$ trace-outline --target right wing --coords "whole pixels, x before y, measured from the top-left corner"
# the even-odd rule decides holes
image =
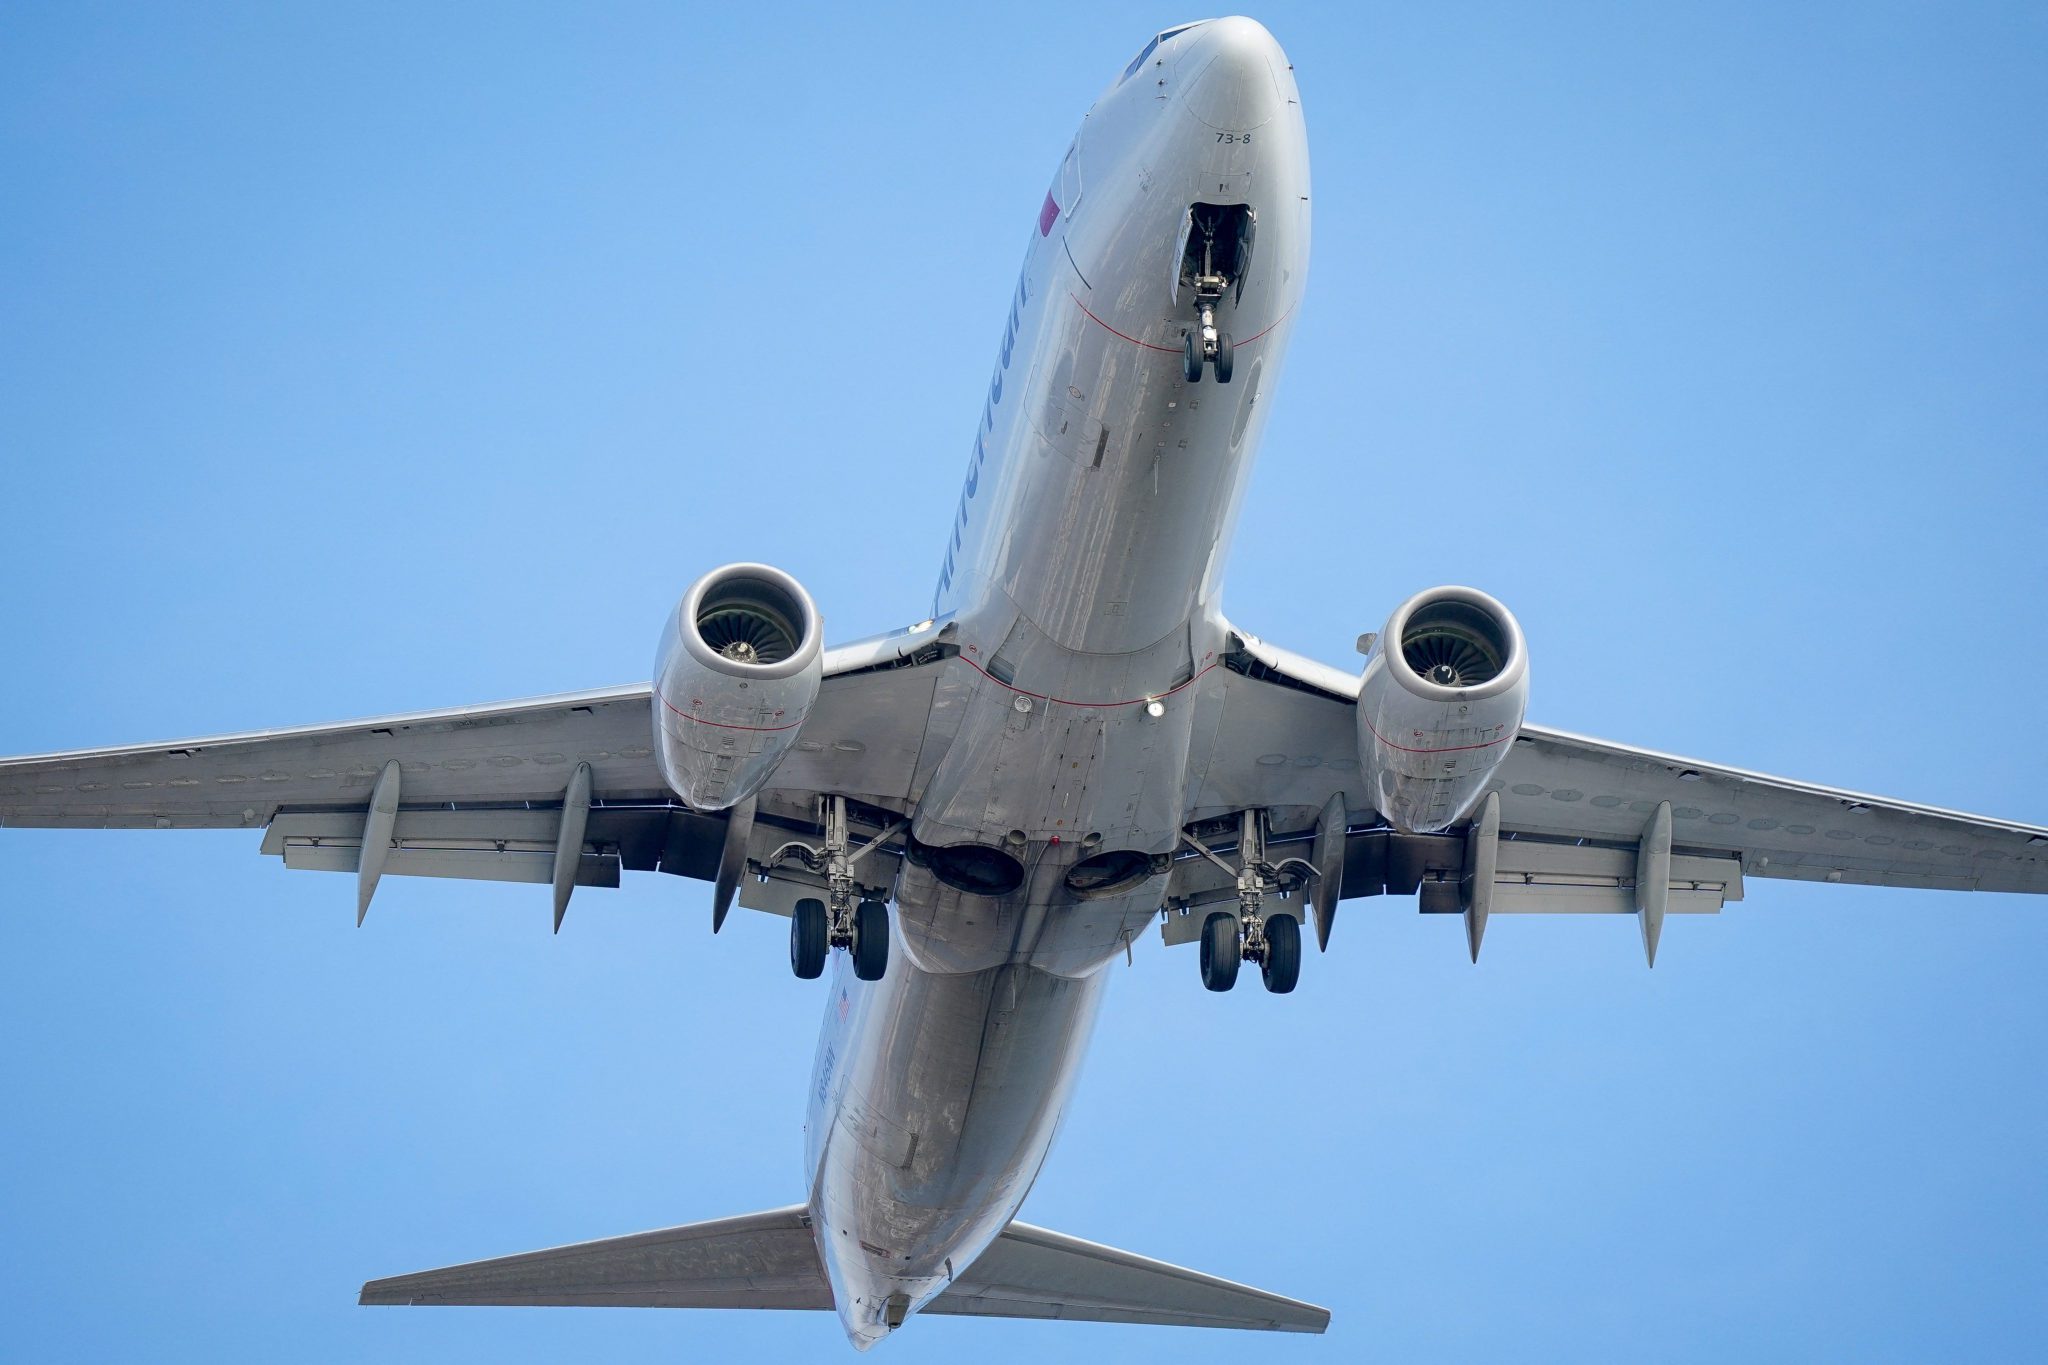
[[[623,870],[656,870],[704,880],[717,880],[726,851],[727,814],[689,811],[672,797],[654,758],[650,687],[640,685],[341,723],[0,759],[0,827],[264,829],[263,850],[297,869],[360,872],[366,833],[385,849],[377,874],[549,883],[575,835],[577,864],[561,873],[560,901],[574,885],[617,886]],[[809,798],[820,791],[855,795],[886,811],[909,794],[941,657],[926,642],[902,632],[828,651],[825,678],[801,738],[772,776],[747,853],[807,827]],[[389,825],[373,824],[371,806],[389,806]],[[580,832],[566,813],[587,810]]]
[[[650,688],[643,685],[331,724],[0,759],[0,827],[177,828],[264,827],[285,811],[362,811],[386,762],[399,761],[401,798],[407,807],[524,807],[561,801],[575,765],[591,764],[594,791],[607,801],[666,802],[667,789],[653,758]]]

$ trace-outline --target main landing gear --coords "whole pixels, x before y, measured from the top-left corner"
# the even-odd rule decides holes
[[[799,978],[814,979],[821,975],[830,947],[849,948],[856,977],[865,981],[881,980],[887,969],[890,931],[886,904],[873,900],[861,900],[851,915],[851,928],[838,935],[832,934],[830,913],[823,899],[807,898],[797,900],[791,917],[790,946],[792,970]]]
[[[795,840],[780,846],[765,862],[769,868],[792,858],[827,879],[827,898],[802,898],[795,903],[790,924],[790,966],[798,978],[815,979],[821,974],[830,948],[849,949],[855,974],[862,981],[877,981],[885,975],[889,958],[890,928],[887,904],[864,893],[854,880],[853,866],[906,823],[898,820],[855,850],[849,840],[844,797],[824,797],[824,845],[821,849]]]
[[[1301,960],[1300,920],[1286,912],[1261,913],[1265,897],[1317,875],[1305,860],[1290,857],[1275,864],[1267,856],[1263,811],[1245,811],[1242,816],[1237,868],[1185,831],[1182,840],[1236,879],[1238,909],[1213,911],[1205,919],[1199,941],[1201,977],[1206,990],[1227,992],[1235,985],[1242,961],[1258,963],[1266,990],[1277,995],[1292,992],[1298,983]]]

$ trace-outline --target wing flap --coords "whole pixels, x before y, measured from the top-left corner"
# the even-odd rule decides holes
[[[533,883],[551,882],[562,813],[558,810],[437,810],[399,812],[393,828],[391,848],[384,866],[385,874]],[[351,872],[358,869],[365,819],[353,812],[280,813],[267,829],[260,851],[281,858],[288,869]],[[620,882],[617,851],[583,842],[575,884],[616,888]]]

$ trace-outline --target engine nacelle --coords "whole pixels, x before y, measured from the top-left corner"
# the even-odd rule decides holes
[[[693,809],[708,811],[728,808],[757,793],[794,741],[818,694],[822,677],[822,626],[813,601],[794,578],[772,566],[736,563],[712,570],[687,591],[667,624],[657,656],[654,684],[654,730],[660,765],[670,787]]]
[[[1357,709],[1360,758],[1380,813],[1400,830],[1417,833],[1442,831],[1468,814],[1479,802],[1489,778],[1509,751],[1525,716],[1528,682],[1526,647],[1518,622],[1499,601],[1475,589],[1452,586],[1426,590],[1400,605],[1368,652]]]

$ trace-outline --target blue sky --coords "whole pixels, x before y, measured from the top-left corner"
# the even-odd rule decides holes
[[[0,751],[25,752],[462,704],[645,678],[664,613],[703,568],[752,557],[796,572],[844,639],[922,615],[1016,262],[1046,184],[1087,103],[1173,10],[1092,3],[979,12],[747,7],[13,6],[0,32]],[[1337,663],[1413,589],[1472,581],[1509,601],[1529,632],[1540,722],[1855,788],[2044,822],[2043,451],[2048,442],[2048,20],[2037,6],[1273,6],[1260,13],[1299,67],[1316,171],[1313,275],[1233,560],[1227,607],[1250,630]],[[1351,902],[1293,998],[1202,993],[1191,951],[1143,950],[1118,976],[1078,1098],[1027,1218],[1332,1306],[1325,1340],[933,1319],[883,1348],[900,1361],[1084,1351],[1125,1360],[1954,1360],[2031,1354],[2044,1333],[2047,908],[2021,900],[1757,882],[1719,919],[1673,922],[1650,974],[1631,923],[1571,918],[1496,923],[1475,970],[1455,925],[1398,900]],[[827,1316],[355,1309],[363,1278],[798,1200],[799,1122],[821,993],[787,973],[781,921],[746,914],[712,940],[703,887],[648,877],[578,899],[558,940],[539,888],[396,882],[357,932],[348,879],[286,873],[245,834],[5,832],[0,961],[0,1354],[14,1360],[810,1359],[844,1349]]]

